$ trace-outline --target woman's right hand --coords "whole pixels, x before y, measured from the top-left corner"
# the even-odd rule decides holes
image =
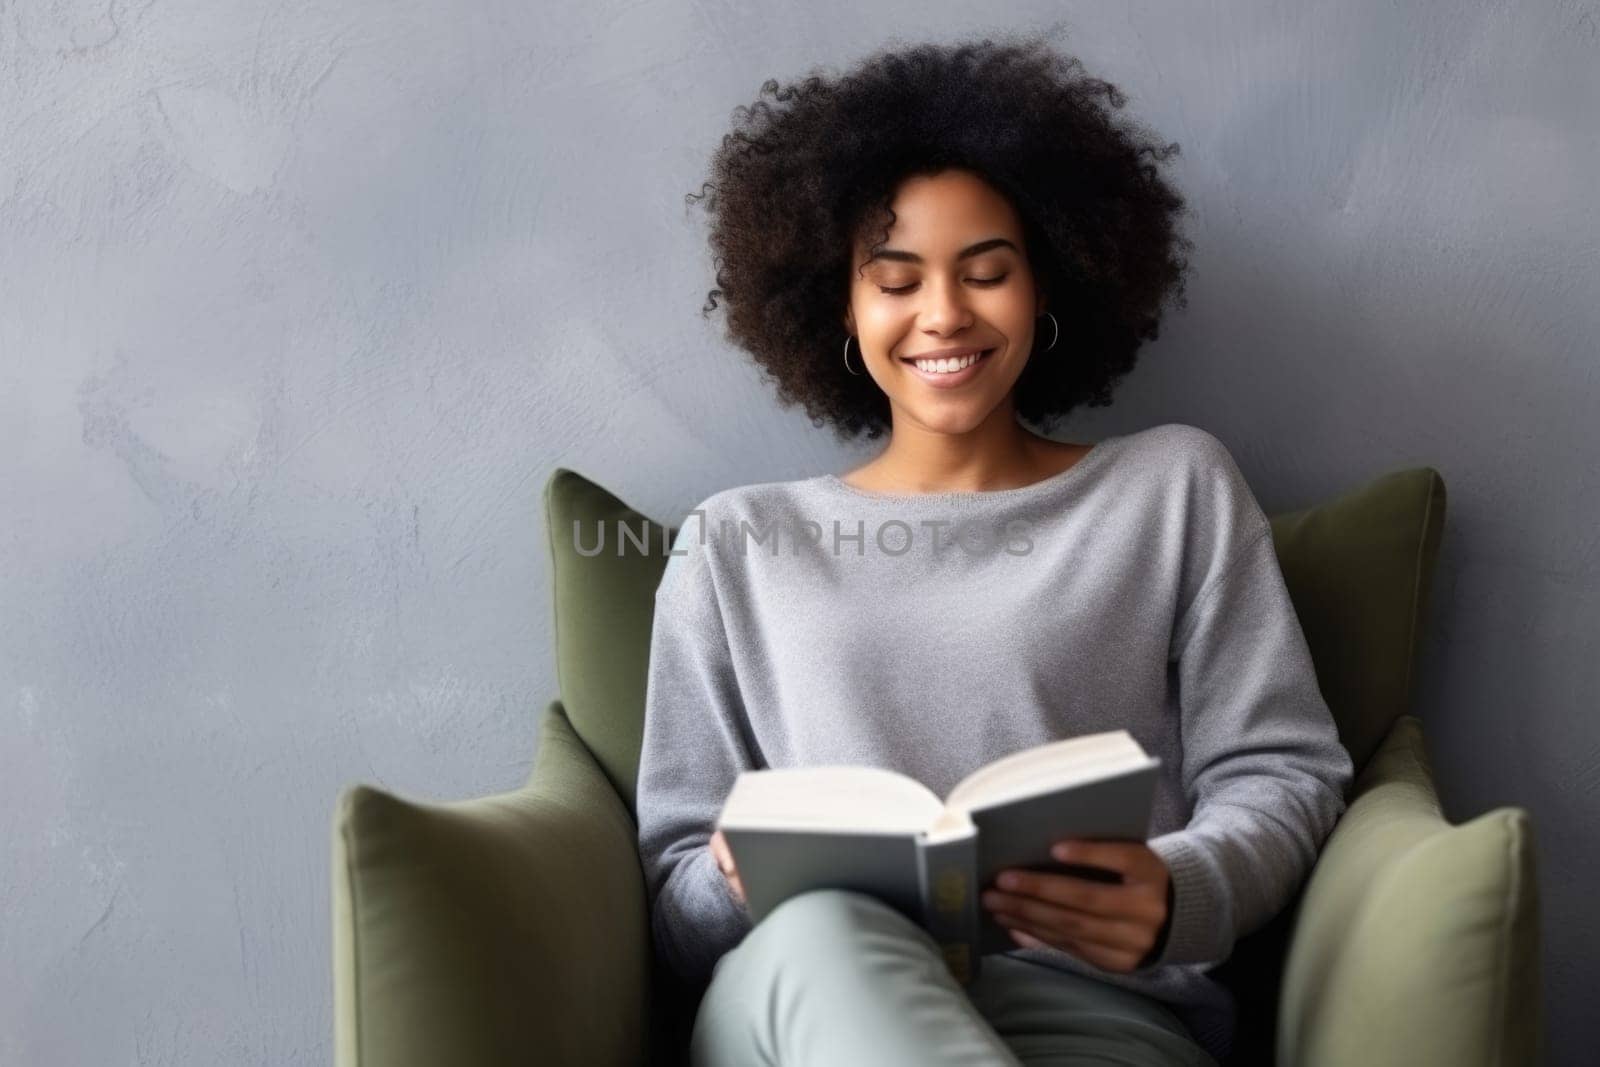
[[[711,836],[710,849],[733,894],[742,906],[746,903],[742,886],[738,876],[733,858],[720,828]]]

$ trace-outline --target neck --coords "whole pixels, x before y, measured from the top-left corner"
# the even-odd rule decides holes
[[[1021,487],[1036,481],[1048,470],[1054,443],[1020,426],[1010,410],[1003,410],[969,432],[958,434],[941,433],[909,422],[894,426],[885,450],[870,464],[873,480],[896,490],[915,493],[989,491]]]

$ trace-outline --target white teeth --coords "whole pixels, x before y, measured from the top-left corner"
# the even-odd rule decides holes
[[[955,359],[922,360],[914,361],[915,366],[920,370],[931,373],[951,373],[966,368],[983,356],[981,352]]]

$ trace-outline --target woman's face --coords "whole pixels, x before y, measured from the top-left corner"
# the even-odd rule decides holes
[[[867,238],[859,239],[852,258],[846,330],[858,339],[850,344],[850,368],[865,370],[890,399],[897,428],[906,418],[933,432],[958,435],[975,429],[991,416],[1012,420],[1011,391],[1032,350],[1036,319],[1045,309],[1026,257],[1021,223],[1009,201],[970,171],[950,170],[937,175],[908,178],[897,190],[891,205],[896,216],[883,249],[869,263]],[[985,353],[975,365],[949,372],[954,363],[920,368],[908,359],[948,350]]]

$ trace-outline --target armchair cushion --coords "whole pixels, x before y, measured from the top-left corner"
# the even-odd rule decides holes
[[[1358,774],[1396,721],[1411,708],[1418,653],[1445,516],[1446,495],[1443,480],[1433,467],[1421,467],[1388,473],[1321,504],[1271,517],[1275,546],[1288,589],[1314,660],[1320,687]]]
[[[341,791],[332,824],[332,899],[336,1063],[341,1067],[420,1067],[442,1063],[488,1067],[532,1062],[638,1064],[646,1057],[653,963],[633,823],[596,763],[570,728],[559,701],[552,701],[541,722],[539,747],[526,786],[509,792],[465,801],[431,802],[404,799],[377,787],[359,784]]]
[[[1432,1064],[1471,1067],[1540,1063],[1542,1037],[1539,964],[1539,910],[1532,824],[1523,808],[1502,807],[1452,827],[1441,813],[1418,718],[1404,715],[1356,781],[1349,810],[1332,833],[1306,889],[1285,971],[1276,1062],[1312,1066],[1360,1063],[1368,1067]]]
[[[557,678],[563,704],[575,731],[599,763],[631,815],[635,813],[635,790],[643,727],[646,682],[655,590],[660,582],[677,529],[653,521],[598,484],[569,469],[557,467],[545,483],[544,494],[547,544],[550,552]]]

